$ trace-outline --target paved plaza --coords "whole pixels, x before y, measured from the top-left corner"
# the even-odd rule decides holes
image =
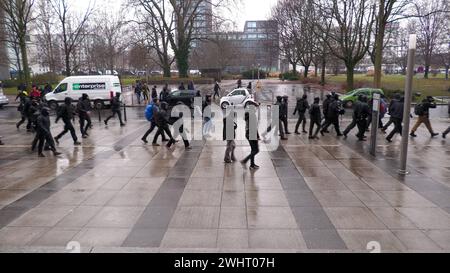
[[[372,241],[378,242],[382,252],[450,252],[450,139],[443,140],[441,136],[431,139],[424,126],[417,131],[418,137],[410,140],[408,164],[410,175],[403,177],[397,174],[400,145],[399,135],[390,143],[385,142],[383,133],[378,135],[377,157],[370,156],[368,150],[369,142],[358,142],[353,131],[346,140],[336,137],[333,132],[317,140],[309,140],[307,134],[293,135],[273,152],[262,142],[255,162],[262,167],[255,171],[243,167],[240,163],[224,164],[225,143],[221,141],[192,141],[193,150],[185,150],[181,141],[171,150],[144,144],[140,139],[149,126],[143,115],[143,108],[127,108],[128,120],[126,127],[119,127],[118,120],[111,120],[108,127],[94,118],[94,127],[80,147],[74,147],[69,134],[60,140],[58,150],[63,154],[57,158],[48,153],[46,158],[38,158],[36,153],[31,153],[30,144],[34,136],[22,128],[19,132],[15,126],[18,116],[14,108],[0,109],[0,130],[5,145],[0,147],[0,252],[66,252],[66,245],[73,240],[80,243],[82,252],[352,252],[367,252],[367,244]],[[434,129],[440,133],[450,125],[448,118],[437,116],[432,119]],[[250,152],[247,141],[237,141],[236,156],[240,160]],[[283,86],[276,93],[287,90],[291,105],[295,105],[295,95],[289,86]],[[62,123],[52,124],[52,131],[55,136],[64,127]],[[350,123],[349,114],[341,121],[341,129]],[[290,128],[292,132],[296,121],[291,119]]]

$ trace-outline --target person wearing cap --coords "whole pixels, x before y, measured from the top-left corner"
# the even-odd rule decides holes
[[[310,120],[309,135],[309,139],[318,139],[318,137],[317,136],[321,128],[321,119],[322,121],[321,113],[320,104],[319,106],[320,98],[315,96],[314,101],[314,102],[311,106],[310,111],[309,109]],[[314,125],[316,126],[316,130],[314,134],[313,133]]]

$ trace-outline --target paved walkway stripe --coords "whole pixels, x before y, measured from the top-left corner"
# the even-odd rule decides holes
[[[296,168],[294,163],[281,144],[276,151],[269,153],[287,198],[290,207],[299,228],[307,245],[308,249],[347,249],[346,245],[340,236],[321,205],[309,188],[300,172]]]
[[[193,150],[185,151],[178,160],[160,187],[135,224],[122,245],[122,247],[160,247],[162,241],[177,207],[179,201],[182,195],[190,177],[199,159],[203,146],[193,146]]]
[[[42,202],[57,192],[61,189],[74,181],[78,178],[86,173],[97,165],[101,164],[105,160],[113,155],[115,151],[119,151],[134,141],[143,134],[144,125],[133,132],[129,134],[114,144],[114,151],[103,151],[89,159],[70,169],[52,180],[12,203],[0,209],[0,229],[4,227],[28,211],[37,206]]]

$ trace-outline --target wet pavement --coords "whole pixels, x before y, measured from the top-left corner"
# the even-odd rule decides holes
[[[400,138],[396,136],[393,143],[386,143],[383,133],[378,134],[377,157],[371,157],[368,152],[369,142],[358,142],[353,131],[345,141],[331,133],[317,140],[309,140],[306,134],[290,136],[275,152],[260,141],[261,152],[255,157],[260,170],[252,171],[238,163],[226,165],[222,162],[226,145],[221,141],[193,141],[193,150],[186,151],[180,141],[173,150],[143,144],[140,139],[149,126],[143,115],[143,108],[127,108],[128,121],[126,127],[119,127],[118,121],[113,119],[107,128],[95,119],[89,138],[82,140],[82,146],[75,148],[69,135],[63,136],[57,149],[63,153],[58,159],[47,153],[47,157],[38,159],[36,153],[31,153],[29,145],[34,135],[16,129],[17,114],[14,108],[0,109],[0,131],[5,145],[0,147],[0,251],[19,252],[65,252],[67,243],[71,241],[80,242],[82,252],[229,252],[366,252],[368,242],[379,241],[382,252],[413,252],[417,251],[448,252],[450,248],[450,139],[430,138],[424,126],[419,128],[417,139],[410,139],[408,163],[409,175],[405,177],[397,175]],[[450,126],[449,118],[435,117],[431,122],[438,133]],[[241,160],[250,150],[246,141],[237,141],[236,157]],[[275,85],[277,94],[292,95],[292,85]],[[62,130],[63,124],[52,124],[53,135]],[[340,123],[343,129],[350,121],[347,114]],[[296,121],[292,118],[289,124],[292,132]]]

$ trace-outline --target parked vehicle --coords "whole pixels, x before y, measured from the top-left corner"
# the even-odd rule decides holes
[[[166,101],[169,105],[170,106],[174,106],[179,104],[182,103],[190,107],[191,108],[193,108],[194,99],[196,95],[197,91],[193,90],[173,90],[168,96],[166,100]]]
[[[361,89],[356,89],[347,93],[347,94],[341,96],[340,98],[343,102],[344,107],[351,108],[356,101],[358,100],[358,96],[361,95],[366,95],[369,100],[374,96],[372,95],[376,93],[385,95],[384,94],[383,90],[379,89],[369,88],[359,88]]]
[[[91,101],[94,102],[94,106],[99,109],[103,108],[105,105],[109,105],[109,101],[112,95],[116,93],[122,93],[120,81],[117,76],[72,76],[66,78],[58,84],[56,88],[45,96],[45,99],[48,103],[51,109],[56,109],[60,103],[63,103],[65,98],[69,97],[76,101],[81,97],[83,93],[88,94]]]
[[[238,107],[246,107],[250,103],[255,103],[255,101],[253,97],[246,88],[237,88],[239,89],[235,89],[227,95],[221,98],[220,103],[221,109],[225,109],[231,105]]]
[[[9,99],[4,95],[1,82],[0,83],[0,108],[4,106],[5,105],[9,104]]]

